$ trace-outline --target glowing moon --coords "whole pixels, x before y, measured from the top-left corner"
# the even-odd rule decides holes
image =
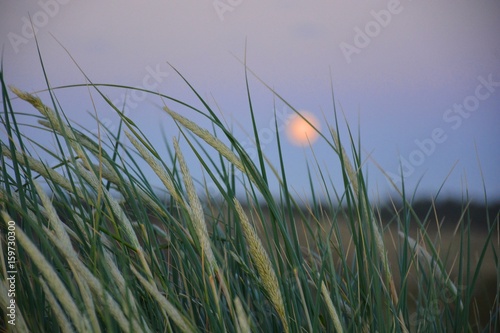
[[[309,124],[312,124],[315,128],[319,130],[319,122],[316,117],[312,114],[308,112],[301,112],[302,116],[309,121],[309,123],[297,114],[293,115],[286,127],[286,133],[289,140],[294,144],[300,146],[306,146],[313,143],[318,138],[318,134],[314,128]]]

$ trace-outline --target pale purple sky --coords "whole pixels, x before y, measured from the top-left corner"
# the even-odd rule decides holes
[[[500,199],[500,133],[500,3],[496,1],[373,1],[367,2],[321,1],[108,1],[42,0],[38,1],[3,1],[0,5],[0,42],[4,47],[3,60],[7,82],[29,92],[45,88],[34,40],[26,23],[29,12],[38,29],[37,36],[51,84],[55,86],[84,82],[83,77],[54,37],[62,43],[93,82],[149,87],[197,106],[201,105],[166,62],[176,67],[215,108],[217,104],[227,121],[233,124],[237,137],[252,151],[252,144],[244,132],[250,133],[248,105],[246,101],[243,68],[237,59],[243,59],[246,40],[248,67],[298,109],[304,109],[333,124],[330,82],[331,77],[337,101],[355,132],[360,124],[363,149],[369,176],[370,194],[383,197],[392,191],[373,160],[387,172],[397,175],[400,161],[405,167],[405,184],[410,194],[419,183],[418,194],[434,195],[451,170],[444,187],[444,195],[460,196],[466,187],[472,195],[482,196],[481,172],[478,166],[479,159],[490,200]],[[162,103],[158,98],[134,96],[128,115],[154,137],[159,135],[161,126],[171,137],[178,133],[170,118],[155,106]],[[261,134],[266,138],[264,152],[277,164],[275,139],[269,137],[269,124],[273,119],[273,95],[252,77],[251,89]],[[299,195],[306,193],[305,156],[314,164],[311,153],[284,141],[283,146],[289,178]],[[86,114],[93,106],[86,89],[75,90],[56,93],[69,117],[90,129],[95,125]],[[313,146],[318,162],[337,184],[340,177],[337,161],[325,143],[319,140]],[[119,118],[103,102],[97,102],[97,114],[113,126]],[[121,101],[122,90],[105,90],[112,100]],[[173,104],[168,105],[196,120],[195,115]],[[279,100],[276,105],[278,113],[290,114]],[[201,168],[193,163],[191,170],[196,174]],[[163,146],[158,138],[158,150]]]

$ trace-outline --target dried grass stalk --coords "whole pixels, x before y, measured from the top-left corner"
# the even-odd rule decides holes
[[[250,223],[241,205],[235,197],[234,202],[237,213],[240,219],[245,237],[247,240],[250,254],[260,276],[264,287],[269,296],[270,300],[282,321],[286,333],[289,332],[288,322],[286,316],[284,303],[281,292],[280,286],[275,272],[271,262],[263,245],[252,225]]]
[[[328,310],[333,321],[336,332],[341,333],[343,333],[343,330],[338,313],[330,297],[329,291],[328,290],[324,282],[322,280],[321,285],[321,293],[325,302],[326,302]]]
[[[208,262],[211,276],[219,269],[214,255],[211,246],[203,210],[202,205],[197,194],[188,168],[176,138],[173,139],[174,147],[176,152],[187,193],[189,203],[188,204],[190,219],[192,223],[200,244],[202,253]]]

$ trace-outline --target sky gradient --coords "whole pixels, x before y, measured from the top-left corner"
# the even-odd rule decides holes
[[[500,49],[500,3],[496,1],[372,1],[368,2],[324,1],[147,1],[100,1],[42,0],[38,1],[3,1],[0,5],[0,42],[3,47],[3,65],[7,82],[23,90],[36,91],[45,88],[33,34],[27,22],[30,14],[37,29],[38,40],[51,85],[56,86],[86,82],[84,77],[60,44],[64,46],[93,83],[113,83],[151,89],[180,99],[198,107],[200,103],[171,67],[178,69],[212,106],[218,109],[250,152],[255,149],[247,134],[251,132],[243,66],[240,61],[246,56],[248,68],[296,108],[313,113],[322,122],[334,123],[331,81],[341,121],[346,119],[356,135],[359,127],[371,195],[383,197],[394,192],[379,167],[392,176],[399,177],[401,165],[407,192],[434,196],[444,181],[443,196],[460,197],[466,188],[470,195],[482,200],[484,180],[489,200],[500,200],[499,166],[500,162]],[[313,155],[336,184],[340,184],[339,166],[329,146],[320,139],[313,144],[314,155],[306,148],[283,142],[283,151],[291,185],[300,196],[307,192],[306,159],[314,166]],[[274,110],[278,113],[279,134],[286,140],[284,126],[291,111],[252,75],[250,85],[264,151],[273,163],[278,164],[274,131]],[[161,110],[162,101],[156,97],[131,94],[128,115],[162,146],[161,130],[170,138],[179,132],[170,117]],[[57,96],[69,117],[89,129],[97,127],[88,113],[94,111],[89,92],[85,89],[58,91]],[[103,101],[97,101],[95,113],[110,126],[116,126],[119,117]],[[106,89],[106,94],[117,103],[124,102],[124,90]],[[195,114],[174,104],[167,105],[206,126]],[[191,169],[195,174],[201,168],[193,163]]]

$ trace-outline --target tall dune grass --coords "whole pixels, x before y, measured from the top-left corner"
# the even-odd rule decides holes
[[[487,291],[495,299],[485,307],[475,296],[486,257],[497,282],[499,278],[498,252],[499,248],[498,215],[487,221],[487,231],[479,249],[471,249],[471,221],[465,204],[456,232],[461,241],[458,251],[452,256],[444,256],[427,228],[432,219],[432,210],[427,219],[418,219],[403,188],[399,189],[403,208],[394,210],[389,226],[381,220],[379,212],[370,202],[363,172],[360,144],[349,134],[347,141],[341,140],[337,119],[321,135],[340,162],[343,188],[333,188],[325,176],[319,189],[311,184],[312,198],[320,191],[327,194],[327,201],[311,200],[305,207],[290,194],[279,133],[276,129],[276,151],[281,165],[269,166],[263,151],[257,145],[258,163],[252,160],[230,130],[187,81],[187,85],[205,106],[203,111],[187,105],[192,111],[204,114],[211,121],[213,132],[203,128],[174,110],[181,102],[161,94],[166,102],[165,115],[178,124],[181,135],[155,144],[101,92],[103,85],[89,84],[121,117],[117,133],[100,126],[100,136],[80,130],[67,119],[47,81],[49,99],[43,101],[37,96],[7,85],[1,72],[2,93],[2,140],[0,148],[0,203],[3,259],[8,221],[16,221],[16,325],[12,326],[5,315],[2,324],[7,331],[56,332],[397,332],[499,331],[499,286]],[[31,127],[19,120],[25,114],[11,106],[14,98],[21,98],[39,112],[37,130],[49,131],[56,143],[54,148],[42,146],[30,134]],[[178,140],[190,147],[216,191],[196,188]],[[3,313],[9,301],[5,258],[1,265],[0,302]],[[161,180],[164,192],[158,192],[142,171],[146,164]],[[250,114],[257,144],[259,140],[250,92],[247,88]],[[273,196],[269,187],[271,176],[278,180],[280,197]],[[38,157],[37,150],[57,161],[52,167]],[[163,144],[171,154],[159,154]],[[210,194],[201,201],[199,191]],[[51,189],[47,193],[40,184],[45,184]],[[324,175],[318,164],[318,174]]]

